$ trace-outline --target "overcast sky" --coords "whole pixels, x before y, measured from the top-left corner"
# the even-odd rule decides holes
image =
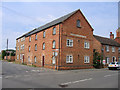
[[[43,2],[45,3],[39,2],[3,2],[2,5],[2,49],[6,49],[6,43],[7,37],[9,40],[9,48],[14,49],[15,49],[16,43],[16,38],[25,33],[31,30],[47,23],[53,20],[71,12],[75,10],[80,9],[86,18],[93,28],[94,30],[94,34],[106,37],[110,38],[109,37],[109,33],[112,32],[116,35],[116,30],[118,27],[118,3],[116,2],[83,2],[60,2]]]

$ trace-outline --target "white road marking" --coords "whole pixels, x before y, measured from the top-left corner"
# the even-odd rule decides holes
[[[106,75],[103,77],[108,77],[113,75]]]
[[[14,76],[12,76],[6,76],[3,78],[10,78]]]
[[[90,79],[85,79],[76,81],[64,83],[61,83],[61,85],[66,85],[74,83],[73,84],[75,83],[82,82],[90,80],[92,80],[92,78],[88,78]]]

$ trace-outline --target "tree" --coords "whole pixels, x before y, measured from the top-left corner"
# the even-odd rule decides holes
[[[2,58],[3,60],[5,55],[6,57],[6,51],[4,49],[2,52]]]
[[[94,49],[93,52],[93,66],[96,68],[100,68],[101,64],[100,65],[100,60],[102,60],[102,55]]]

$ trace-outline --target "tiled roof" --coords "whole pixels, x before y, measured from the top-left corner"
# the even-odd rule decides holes
[[[107,38],[99,36],[94,35],[94,36],[101,44],[105,45],[116,46],[120,47],[120,44],[116,42],[116,41],[109,38]]]
[[[28,36],[40,31],[44,30],[45,29],[58,24],[69,18],[69,17],[75,13],[79,10],[81,10],[79,9],[77,10],[76,10],[68,14],[57,19],[46,24],[31,31],[25,34],[18,38],[16,39],[18,39],[24,36]]]

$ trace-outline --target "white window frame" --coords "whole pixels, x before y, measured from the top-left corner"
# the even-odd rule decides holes
[[[120,54],[120,47],[118,47],[118,51]]]
[[[66,58],[66,63],[73,63],[73,55],[67,55]]]
[[[35,51],[37,51],[37,44],[35,44]]]
[[[18,43],[20,41],[18,38]]]
[[[43,43],[43,50],[45,50],[45,43]]]
[[[90,56],[84,56],[84,63],[90,63]]]
[[[55,56],[53,56],[52,59],[52,64],[55,64],[56,63],[55,59],[56,61]]]
[[[43,38],[45,38],[45,31],[43,31]]]
[[[31,42],[31,35],[29,38],[29,42]]]
[[[23,59],[23,55],[21,53],[20,55],[20,60],[22,60]]]
[[[28,56],[28,62],[30,62],[30,56]]]
[[[19,59],[19,55],[17,55],[17,61]]]
[[[53,30],[53,35],[57,34],[56,33],[56,27],[54,27]]]
[[[90,47],[90,46],[89,42],[85,41],[84,44],[84,48],[89,49]]]
[[[18,49],[19,52],[19,45],[17,49]]]
[[[31,48],[29,45],[28,50],[30,53],[30,48]]]
[[[56,41],[54,39],[52,43],[53,43],[53,48],[56,48]]]
[[[24,45],[23,43],[22,49],[24,50]]]
[[[112,52],[115,52],[115,47],[112,47]]]
[[[106,45],[106,52],[109,52],[109,45]]]
[[[37,40],[37,34],[35,34],[35,40]]]
[[[69,47],[73,47],[73,40],[71,39],[67,39],[67,46]]]
[[[37,61],[37,57],[35,55],[34,60],[35,64]]]
[[[106,59],[107,63],[105,64],[109,64],[109,62],[110,58],[108,57],[106,57]]]
[[[21,46],[21,51],[22,49],[22,44]]]

